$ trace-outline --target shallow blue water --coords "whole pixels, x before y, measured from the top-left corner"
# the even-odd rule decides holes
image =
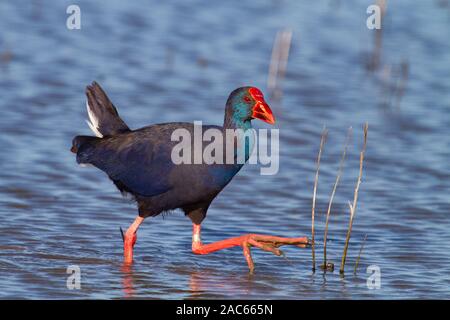
[[[384,22],[378,69],[372,72],[368,66],[374,53],[375,31],[366,29],[366,9],[371,1],[259,1],[249,5],[240,1],[194,1],[179,3],[169,1],[98,2],[78,1],[82,14],[81,30],[66,29],[66,8],[72,1],[0,1],[0,298],[230,298],[295,299],[450,298],[450,181],[449,159],[450,153],[450,9],[447,1],[424,1],[412,7],[408,1],[390,1]],[[133,203],[124,199],[101,171],[77,166],[69,150],[72,136],[87,133],[84,87],[94,79],[101,83],[130,127],[136,128],[152,123],[201,120],[205,123],[222,124],[224,104],[230,90],[243,85],[255,85],[265,91],[272,46],[277,31],[287,26],[293,30],[292,46],[281,100],[269,99],[280,130],[280,173],[261,177],[258,166],[246,166],[214,202],[203,225],[203,241],[208,242],[249,232],[294,236],[310,235],[311,205],[316,157],[323,125],[330,130],[323,156],[318,191],[317,240],[322,241],[324,215],[349,125],[354,133],[342,179],[335,198],[330,224],[328,256],[338,266],[349,217],[347,201],[352,199],[357,175],[363,123],[369,121],[369,135],[364,174],[350,245],[346,277],[333,273],[311,272],[311,250],[286,247],[287,259],[253,250],[257,273],[250,277],[240,249],[236,248],[206,256],[195,256],[190,252],[191,222],[180,213],[146,220],[139,232],[133,269],[122,270],[122,242],[118,228],[129,226],[137,212]],[[68,265],[81,267],[81,290],[69,290],[66,286]],[[381,272],[381,288],[372,290],[367,287],[367,266],[377,265]],[[357,276],[352,273],[363,235],[368,234]],[[318,262],[322,262],[322,246],[317,247]],[[401,78],[402,63],[409,77]]]

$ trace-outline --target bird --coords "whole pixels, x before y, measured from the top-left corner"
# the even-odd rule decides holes
[[[241,246],[250,272],[254,272],[254,264],[249,247],[255,247],[279,256],[284,253],[278,248],[283,245],[292,245],[305,248],[310,242],[307,237],[284,237],[256,234],[248,234],[223,240],[208,244],[204,244],[201,239],[201,225],[212,202],[240,170],[249,157],[251,139],[244,140],[234,137],[237,147],[232,149],[232,163],[218,161],[211,163],[174,163],[172,157],[173,149],[178,142],[172,140],[173,131],[180,130],[193,134],[195,129],[194,123],[184,122],[176,122],[156,124],[133,130],[122,120],[116,108],[100,85],[95,81],[86,87],[88,124],[95,136],[80,135],[73,138],[71,151],[76,154],[76,162],[81,165],[91,165],[105,172],[122,194],[131,196],[137,204],[138,213],[134,221],[124,233],[121,228],[124,249],[123,263],[130,266],[133,262],[133,249],[137,239],[137,231],[144,219],[180,208],[192,223],[192,253],[202,255],[232,247]],[[229,130],[241,130],[245,133],[252,128],[251,120],[258,119],[270,124],[275,124],[275,118],[261,91],[257,87],[248,86],[238,88],[231,92],[225,104],[225,112],[223,125],[204,125],[203,129],[212,129],[224,133]],[[240,147],[245,153],[245,160],[240,162],[235,161]]]

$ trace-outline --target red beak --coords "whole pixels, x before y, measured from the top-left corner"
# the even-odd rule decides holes
[[[270,124],[274,124],[275,123],[275,119],[273,115],[272,111],[269,106],[265,101],[262,92],[258,89],[254,87],[249,88],[249,92],[252,97],[256,102],[252,110],[252,118],[260,119],[261,120]]]
[[[252,117],[258,119],[259,119],[270,124],[274,124],[275,123],[275,119],[273,115],[272,111],[267,103],[263,100],[261,101],[256,101],[258,102],[254,105],[253,110]]]

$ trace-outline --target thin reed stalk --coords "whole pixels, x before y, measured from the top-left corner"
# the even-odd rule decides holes
[[[368,123],[366,122],[363,128],[364,138],[363,146],[360,155],[360,162],[358,179],[355,187],[353,203],[349,201],[350,213],[350,219],[345,244],[340,267],[340,273],[343,274],[344,272],[345,265],[348,247],[351,234],[354,217],[356,210],[359,189],[362,179],[363,164],[366,147],[367,143]]]
[[[359,263],[362,251],[363,251],[364,245],[367,239],[367,234],[366,234],[361,244],[360,250],[356,261],[354,269],[354,273],[355,275],[357,274],[357,270]]]
[[[267,87],[269,91],[273,91],[275,89],[276,85],[276,80],[278,72],[278,66],[280,54],[280,32],[277,32],[274,42],[272,50],[271,58],[269,66],[269,72],[268,76]]]
[[[272,96],[280,95],[278,83],[283,79],[286,71],[292,37],[292,30],[288,29],[284,29],[277,32],[273,46],[271,58],[269,67],[269,71],[267,85],[269,91]]]
[[[351,136],[352,131],[352,127],[351,126],[348,130],[348,131],[343,152],[341,158],[338,171],[334,185],[331,193],[327,211],[326,218],[324,236],[324,261],[323,266],[324,270],[327,270],[327,241],[328,231],[329,219],[331,211],[332,203],[333,202],[337,187],[339,183],[343,170],[344,164],[349,143]]]
[[[312,268],[313,272],[314,272],[316,268],[315,253],[315,205],[316,201],[317,189],[319,175],[320,165],[320,161],[322,153],[323,147],[327,138],[328,130],[324,127],[323,131],[322,132],[320,146],[317,158],[316,165],[316,172],[314,186],[313,194],[312,207],[312,231],[311,229],[312,235],[312,240],[311,238],[312,244],[312,264],[313,264]]]

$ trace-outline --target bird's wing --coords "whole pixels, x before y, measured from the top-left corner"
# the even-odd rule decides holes
[[[170,173],[175,166],[170,157],[171,153],[167,146],[159,141],[133,133],[120,135],[106,139],[101,139],[89,152],[89,162],[103,171],[114,181],[119,188],[129,192],[143,196],[151,197],[169,191],[172,187],[169,179]]]

